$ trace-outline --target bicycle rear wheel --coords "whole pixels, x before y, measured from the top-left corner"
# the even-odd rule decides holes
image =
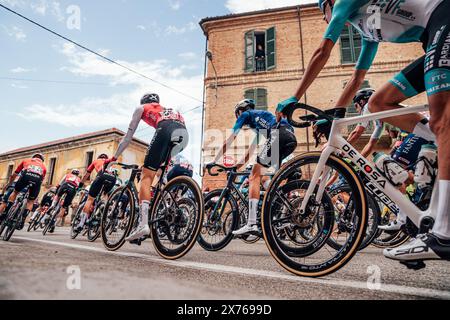
[[[341,248],[337,250],[325,245],[333,230],[335,224],[328,222],[334,220],[334,209],[329,210],[329,196],[325,193],[322,200],[318,203],[314,194],[307,205],[305,214],[299,211],[300,207],[303,202],[302,189],[298,191],[300,201],[292,202],[290,206],[282,199],[284,186],[288,185],[285,181],[296,171],[301,171],[303,180],[309,181],[317,167],[321,154],[317,152],[311,152],[297,157],[286,164],[274,177],[264,200],[262,219],[263,232],[265,241],[271,254],[283,268],[297,275],[309,277],[321,277],[337,271],[350,261],[358,250],[364,238],[368,215],[367,197],[362,182],[351,166],[341,159],[331,155],[326,165],[327,172],[331,174],[337,173],[344,179],[352,191],[353,210],[346,212],[348,222],[340,227],[342,228],[339,241]],[[301,231],[300,236],[306,240],[304,245],[301,241],[293,241],[280,232],[280,227],[287,227]],[[282,212],[280,204],[280,199],[289,210]],[[330,175],[322,175],[321,179],[329,179]],[[309,227],[311,231],[305,230],[305,226]]]
[[[92,215],[91,221],[89,223],[87,234],[87,238],[89,242],[95,242],[98,238],[100,236],[101,230],[101,220],[105,206],[105,205],[102,201],[97,207],[95,211]]]
[[[151,235],[155,249],[160,256],[166,259],[173,260],[181,258],[189,252],[195,244],[199,235],[203,221],[204,211],[204,202],[202,193],[197,183],[193,179],[183,176],[175,179],[171,180],[159,194],[155,200],[152,210],[152,218]]]
[[[103,243],[106,249],[110,251],[115,251],[121,248],[126,242],[126,237],[128,236],[135,225],[136,216],[136,205],[132,191],[126,187],[120,187],[113,192],[109,198],[102,213],[101,224],[101,234]]]
[[[233,239],[232,231],[236,229],[238,222],[238,206],[234,198],[229,194],[220,199],[223,192],[224,191],[219,189],[208,193],[205,197],[205,213],[202,228],[197,241],[202,248],[208,251],[219,251],[226,247]]]
[[[11,208],[10,212],[7,217],[4,221],[4,226],[2,230],[0,230],[0,234],[4,233],[3,234],[3,240],[5,241],[9,241],[15,231],[20,219],[21,219],[20,215],[21,207],[22,206],[18,205],[12,208]]]
[[[57,216],[59,212],[59,208],[58,210],[52,209],[49,213],[50,217],[44,228],[42,232],[44,236],[45,236],[50,229],[53,224],[56,224],[56,216]]]
[[[71,239],[76,239],[78,236],[80,232],[77,232],[77,228],[79,224],[81,221],[81,215],[82,213],[86,202],[83,202],[78,206],[77,211],[71,225],[71,231],[70,233]]]

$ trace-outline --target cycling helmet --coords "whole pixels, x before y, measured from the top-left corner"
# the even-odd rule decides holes
[[[33,159],[37,158],[43,161],[45,161],[44,157],[41,153],[37,153],[32,156]]]
[[[98,159],[109,159],[108,155],[104,154],[100,154],[98,157]]]
[[[237,118],[239,118],[241,112],[245,112],[251,109],[254,110],[256,106],[255,103],[255,101],[251,99],[246,99],[241,101],[236,105],[235,110],[236,119]]]
[[[145,94],[141,99],[141,105],[149,104],[154,103],[160,103],[160,99],[158,94],[152,93],[148,93],[150,94]]]
[[[80,175],[80,171],[77,169],[73,169],[71,172],[71,174],[78,176]]]
[[[325,14],[325,13],[326,6],[327,4],[331,6],[332,9],[333,7],[333,5],[331,1],[329,0],[319,0],[318,3],[318,5],[323,14]]]
[[[365,100],[368,101],[371,96],[375,93],[375,90],[374,90],[370,88],[366,88],[358,91],[353,100],[353,103],[356,104],[360,104],[361,100]]]

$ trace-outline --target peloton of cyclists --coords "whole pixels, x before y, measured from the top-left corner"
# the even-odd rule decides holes
[[[12,183],[19,177],[15,184],[14,189],[11,194],[1,206],[0,204],[0,221],[2,221],[12,206],[18,194],[30,185],[29,196],[25,211],[22,216],[21,225],[20,223],[19,229],[23,228],[26,218],[33,207],[35,201],[39,195],[42,183],[46,175],[47,170],[44,161],[44,156],[39,153],[35,153],[32,157],[21,162],[11,177],[9,178],[8,185]]]

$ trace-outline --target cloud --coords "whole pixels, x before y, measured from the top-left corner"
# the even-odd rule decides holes
[[[197,58],[197,54],[193,52],[183,52],[185,53],[180,53],[178,56],[183,59],[188,60],[193,60]]]
[[[25,85],[23,85],[19,83],[13,83],[12,82],[11,87],[18,89],[28,89],[29,87]]]
[[[148,30],[147,29],[146,27],[142,25],[138,25],[137,28],[138,29],[144,31]]]
[[[23,30],[16,26],[10,27],[2,26],[3,31],[9,36],[15,38],[17,41],[24,42],[27,37]]]
[[[277,8],[281,7],[299,5],[299,4],[314,3],[318,1],[314,0],[248,0],[244,1],[240,0],[227,0],[226,7],[233,13],[240,13],[244,12],[260,10],[272,8]]]
[[[172,25],[168,26],[165,30],[166,35],[180,35],[184,34],[188,32],[191,32],[196,30],[198,26],[197,24],[193,22],[189,22],[189,23],[181,27],[179,27]]]
[[[34,69],[29,69],[21,67],[16,67],[18,68],[11,69],[10,72],[13,73],[27,73],[36,71],[36,69],[32,68]]]
[[[176,11],[180,9],[181,7],[181,2],[179,1],[173,0],[169,0],[169,5],[171,9]]]

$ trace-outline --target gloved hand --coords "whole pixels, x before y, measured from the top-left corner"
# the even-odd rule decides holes
[[[114,157],[111,158],[106,160],[105,161],[103,167],[105,171],[108,168],[109,164],[117,161],[118,160]]]
[[[299,100],[295,97],[294,96],[290,98],[279,103],[276,110],[278,112],[283,113],[284,109],[288,106],[295,103],[298,103]]]

